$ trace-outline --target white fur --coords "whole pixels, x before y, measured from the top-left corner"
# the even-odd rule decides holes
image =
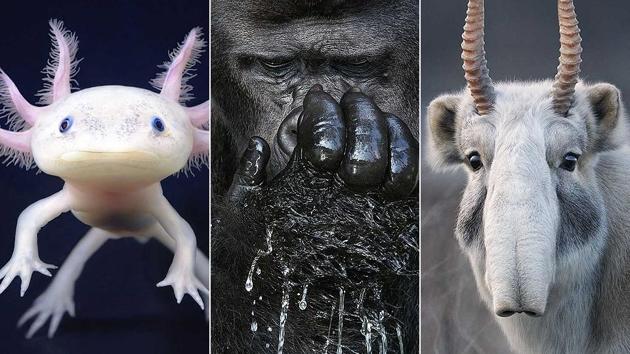
[[[520,353],[608,353],[630,350],[630,301],[627,296],[630,286],[628,249],[630,245],[630,215],[627,210],[630,193],[626,177],[630,167],[629,148],[615,146],[626,138],[625,116],[620,106],[619,122],[608,138],[613,150],[600,153],[594,149],[598,126],[588,97],[590,86],[580,83],[576,89],[575,100],[567,118],[560,117],[552,110],[551,81],[517,83],[496,83],[495,87],[497,96],[493,112],[481,117],[475,113],[469,92],[461,92],[453,110],[456,114],[456,132],[453,141],[444,141],[435,130],[431,132],[430,155],[435,165],[449,167],[448,161],[453,161],[453,153],[459,154],[461,165],[466,164],[467,154],[474,150],[481,154],[485,166],[476,173],[468,168],[469,180],[464,200],[476,189],[487,187],[481,235],[483,246],[461,244],[468,255],[482,299],[493,313],[499,307],[496,301],[515,300],[532,306],[541,304],[545,314],[539,318],[518,314],[505,318],[495,317],[514,350]],[[588,190],[601,218],[601,226],[583,246],[569,249],[566,254],[556,256],[556,236],[560,221],[555,188],[561,183],[570,186],[580,186]],[[557,169],[567,151],[582,154],[575,172]],[[430,113],[447,100],[449,96],[442,96],[431,103]],[[438,126],[432,122],[431,129],[436,130]]]

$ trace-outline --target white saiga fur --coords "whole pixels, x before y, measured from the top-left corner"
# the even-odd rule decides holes
[[[37,299],[35,305],[20,319],[20,324],[37,315],[26,336],[30,336],[51,318],[48,336],[53,336],[64,313],[74,314],[73,296],[74,284],[87,260],[107,239],[132,236],[142,239],[154,237],[174,252],[172,264],[164,280],[157,286],[172,286],[178,303],[187,293],[203,308],[202,294],[207,294],[208,274],[208,260],[196,247],[196,238],[192,229],[163,196],[159,181],[181,170],[206,165],[209,147],[207,130],[202,129],[208,124],[208,102],[194,107],[183,107],[179,102],[190,98],[191,87],[186,83],[204,45],[200,29],[194,28],[164,66],[165,71],[152,82],[161,93],[138,88],[121,86],[102,86],[71,92],[72,77],[76,69],[77,38],[56,21],[50,21],[53,49],[48,66],[43,70],[47,75],[45,89],[40,93],[43,106],[34,106],[28,103],[8,76],[0,70],[0,100],[4,107],[3,113],[9,118],[12,130],[0,130],[0,143],[5,160],[27,168],[35,165],[45,173],[62,178],[65,183],[62,190],[29,206],[20,216],[17,223],[14,252],[10,260],[0,271],[0,293],[4,291],[16,276],[21,277],[21,295],[26,291],[34,271],[50,276],[49,269],[56,267],[40,261],[37,244],[37,234],[42,227],[62,213],[70,211],[82,222],[93,227],[72,252],[47,290]]]
[[[572,0],[558,0],[562,47],[559,70],[554,81],[503,83],[491,83],[483,49],[483,1],[471,0],[462,48],[469,90],[439,97],[429,105],[430,147],[431,160],[438,166],[466,166],[468,173],[468,183],[462,197],[455,233],[473,268],[479,292],[489,308],[498,316],[497,320],[515,351],[522,353],[630,353],[630,215],[627,211],[630,200],[630,186],[627,182],[630,169],[630,151],[624,114],[619,91],[610,84],[587,85],[578,81],[581,46]]]

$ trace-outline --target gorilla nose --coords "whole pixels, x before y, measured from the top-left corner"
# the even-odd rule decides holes
[[[290,156],[293,152],[294,149],[297,144],[297,136],[298,122],[300,115],[302,112],[302,107],[297,107],[283,120],[279,128],[277,133],[276,138],[278,145],[282,151],[286,156]]]
[[[323,89],[322,85],[320,84],[316,84],[314,85],[313,85],[309,91],[322,91]]]

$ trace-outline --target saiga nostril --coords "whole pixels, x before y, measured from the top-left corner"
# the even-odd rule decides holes
[[[496,314],[501,317],[509,317],[515,314],[515,311],[507,310],[501,310],[503,311],[498,311]]]
[[[524,311],[524,313],[532,317],[541,317],[542,315],[543,314],[535,311]]]

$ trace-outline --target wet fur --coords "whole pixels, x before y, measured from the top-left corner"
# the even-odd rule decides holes
[[[357,311],[357,303],[362,288],[366,289],[364,305],[367,316],[373,316],[383,309],[392,316],[385,319],[389,352],[399,350],[394,324],[399,323],[403,331],[405,352],[417,352],[418,314],[418,203],[414,198],[390,203],[375,195],[357,195],[350,192],[328,175],[315,174],[298,163],[277,177],[266,189],[247,198],[242,211],[218,200],[213,200],[212,277],[212,335],[213,353],[245,352],[250,353],[275,352],[278,344],[278,326],[282,289],[288,285],[291,290],[289,311],[286,327],[285,351],[292,353],[309,353],[322,351],[325,345],[333,306],[334,311],[328,351],[336,351],[337,338],[339,286],[345,289],[345,311],[342,340],[345,351],[365,352],[365,338],[360,332],[362,323]],[[252,293],[245,291],[245,283],[256,250],[266,249],[265,236],[267,227],[272,230],[273,253],[259,260],[260,276],[254,272]],[[307,308],[303,311],[298,309],[299,294],[306,283],[310,283],[307,295]],[[379,334],[372,329],[372,349],[378,352]],[[250,331],[253,310],[259,327],[255,334]],[[289,264],[291,269],[285,281],[283,264]],[[382,294],[379,301],[374,294],[380,290]],[[266,331],[269,325],[273,332]]]

